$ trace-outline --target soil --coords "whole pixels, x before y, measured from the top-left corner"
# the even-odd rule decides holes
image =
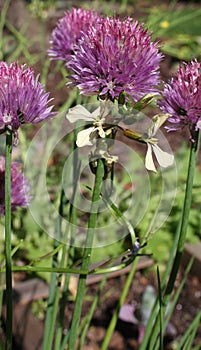
[[[109,279],[100,295],[100,302],[95,312],[82,350],[99,350],[103,340],[110,320],[118,301],[126,279],[126,275],[122,274],[114,278]],[[190,274],[185,283],[171,319],[171,323],[173,327],[173,334],[167,334],[165,338],[165,345],[164,350],[172,350],[176,348],[172,346],[187,330],[200,308],[201,304],[201,282],[197,275]],[[44,23],[38,23],[38,20],[31,18],[29,13],[25,9],[23,1],[17,0],[11,2],[9,10],[9,16],[10,22],[14,24],[18,30],[21,26],[23,21],[28,20],[30,33],[36,37],[35,43],[33,46],[33,52],[39,52],[39,47],[37,44],[37,35],[40,30],[41,26],[47,35],[45,46],[48,46],[48,37],[55,25],[57,19],[63,15],[63,7],[59,10]],[[35,335],[33,329],[29,330],[29,334],[24,335],[24,329],[20,331],[19,327],[15,329],[14,336],[14,349],[27,350],[41,349],[42,337],[44,322],[35,319],[30,311],[30,303],[22,304],[24,303],[15,303],[15,311],[18,316],[21,315],[24,319],[23,324],[27,322],[25,315],[31,315],[32,322],[36,322]],[[139,349],[138,337],[139,335],[139,326],[119,320],[109,346],[108,350],[135,350]],[[124,303],[133,305],[137,311],[140,308],[142,295],[147,285],[151,285],[157,288],[156,274],[153,267],[139,270],[136,274]],[[55,87],[61,78],[60,73],[53,75],[50,68],[47,90],[54,96],[56,108],[66,101],[67,95],[67,91],[65,86],[55,91]],[[182,140],[188,139],[187,130],[182,130],[176,137],[172,133],[168,134],[168,139],[174,152],[178,148]],[[171,75],[175,60],[176,59],[167,56],[162,63],[162,73],[165,80]],[[70,321],[73,308],[73,302],[69,302],[65,310],[66,330]],[[89,285],[87,289],[87,294],[92,298],[97,295],[98,284],[94,283]],[[181,266],[176,282],[175,289],[178,287],[182,278],[184,270]],[[84,302],[82,317],[86,315],[89,309],[90,302]],[[198,344],[201,340],[201,325],[195,338],[194,345]],[[41,73],[41,64],[40,62],[35,65],[36,72]],[[5,339],[4,324],[0,334],[2,341]],[[55,67],[55,62],[51,62],[51,67]],[[33,342],[37,337],[37,345]],[[27,277],[23,275],[22,280]]]
[[[26,288],[23,280],[16,285],[18,292],[14,298],[13,316],[14,322],[13,326],[14,344],[14,350],[41,350],[43,337],[44,322],[32,314],[31,307],[32,301],[39,298],[45,301],[48,294],[48,287],[38,279],[26,282]],[[176,305],[164,338],[164,350],[174,350],[176,345],[179,340],[185,333],[200,309],[201,293],[201,282],[197,275],[189,274]],[[100,350],[103,341],[110,321],[126,281],[127,273],[121,271],[118,276],[108,279],[99,297],[99,303],[93,316],[82,350]],[[151,285],[157,292],[156,267],[151,261],[152,266],[148,268],[149,260],[145,258],[136,273],[124,303],[133,306],[134,310],[134,315],[138,318],[139,313],[142,303],[142,297],[146,287]],[[127,322],[119,319],[107,350],[139,350],[139,337],[142,331],[142,326]],[[82,313],[82,321],[88,313],[91,303],[98,292],[98,283],[92,279],[88,284],[87,291],[87,299],[89,300],[84,302]],[[65,334],[69,326],[74,306],[73,301],[67,301],[65,309],[65,314],[63,334]],[[180,284],[185,270],[182,265],[179,271],[175,285],[175,293]],[[201,326],[200,324],[193,345],[194,346],[201,342]],[[2,341],[5,339],[4,327],[1,328],[0,337]],[[76,291],[76,283],[71,288],[71,295]],[[30,289],[32,293],[27,295],[26,289]],[[3,309],[3,322],[5,319],[5,309]],[[18,279],[20,275],[16,275]]]

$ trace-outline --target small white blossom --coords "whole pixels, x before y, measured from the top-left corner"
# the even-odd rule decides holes
[[[99,106],[96,110],[91,113],[84,107],[82,105],[78,105],[70,109],[69,110],[66,116],[67,119],[72,123],[74,123],[78,121],[78,120],[82,120],[88,122],[93,125],[83,130],[82,130],[78,133],[76,143],[78,147],[81,147],[89,145],[89,146],[93,145],[93,140],[97,138],[97,135],[101,137],[101,138],[105,138],[106,135],[111,132],[110,128],[106,133],[103,128],[103,124],[105,123],[105,118],[108,114],[111,109],[111,103],[108,101],[101,101]]]
[[[94,152],[93,152],[95,157],[100,158],[98,157],[105,159],[107,165],[111,165],[113,163],[118,161],[118,156],[112,155],[109,152],[109,151],[111,147],[106,141],[107,140],[100,139],[98,143],[97,141],[96,147]]]
[[[158,139],[154,138],[158,130],[164,123],[169,116],[168,114],[161,114],[154,116],[152,120],[152,123],[148,131],[148,135],[147,139],[143,140],[147,143],[147,151],[145,159],[145,167],[149,170],[156,172],[156,168],[153,159],[153,153],[154,153],[158,162],[161,167],[167,167],[172,165],[174,161],[174,156],[171,154],[162,150],[157,144],[158,143]]]

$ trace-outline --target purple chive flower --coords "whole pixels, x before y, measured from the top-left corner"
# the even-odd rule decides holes
[[[91,10],[85,10],[81,8],[78,9],[74,8],[70,11],[65,13],[65,16],[59,20],[56,27],[53,31],[50,41],[51,47],[48,51],[49,56],[53,59],[62,60],[67,61],[72,53],[74,49],[74,45],[77,44],[80,37],[83,32],[87,32],[90,25],[93,26],[100,18],[100,14],[96,13]]]
[[[172,125],[167,127],[168,130],[176,130],[180,129],[186,125],[193,126],[196,128],[194,130],[201,129],[201,63],[196,60],[187,63],[182,63],[179,68],[177,73],[168,83],[164,85],[164,89],[162,93],[163,99],[158,102],[159,105],[163,112],[171,114],[171,117],[167,120],[174,125]]]
[[[9,127],[14,133],[23,123],[39,123],[51,117],[56,113],[51,112],[53,107],[48,107],[49,97],[49,93],[45,93],[44,89],[41,83],[38,81],[39,77],[34,78],[34,72],[32,68],[27,67],[24,65],[18,66],[18,63],[12,63],[8,65],[4,62],[0,62],[0,133],[4,132]]]
[[[30,197],[28,193],[30,188],[29,189],[28,183],[26,179],[20,170],[20,165],[16,162],[12,162],[11,167],[11,211],[15,211],[17,207],[26,207],[29,205]],[[5,159],[2,155],[0,158],[0,184],[1,182],[0,191],[0,215],[4,215],[5,211]]]
[[[150,34],[144,29],[144,25],[137,22],[129,18],[124,21],[114,18],[107,17],[94,26],[89,28],[88,32],[83,34],[75,48],[75,52],[67,63],[67,67],[74,72],[70,77],[71,82],[79,88],[81,94],[90,95],[99,95],[112,100],[119,97],[121,93],[125,92],[129,95],[136,101],[148,93],[156,92],[155,88],[159,81],[159,64],[162,57],[158,50],[156,43],[151,42]]]

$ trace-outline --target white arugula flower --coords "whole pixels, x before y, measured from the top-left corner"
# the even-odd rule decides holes
[[[92,153],[92,157],[98,158],[100,157],[104,159],[105,159],[107,165],[111,165],[113,163],[118,161],[118,156],[112,155],[109,153],[111,146],[106,140],[100,139],[99,139],[96,145],[95,151]]]
[[[160,115],[155,115],[152,119],[152,123],[149,129],[148,130],[148,138],[143,140],[147,143],[147,147],[148,147],[145,159],[145,167],[149,170],[156,172],[156,168],[153,159],[153,153],[154,153],[158,162],[161,167],[167,167],[172,165],[174,161],[174,155],[164,151],[158,146],[158,139],[154,137],[156,134],[158,130],[164,123],[169,116],[168,114],[158,114]]]
[[[86,129],[82,130],[78,133],[76,143],[78,147],[81,147],[89,145],[89,146],[93,145],[93,140],[97,138],[97,134],[98,135],[102,138],[103,138],[111,132],[111,128],[105,132],[103,128],[103,124],[105,123],[105,118],[108,114],[111,109],[111,103],[107,101],[101,101],[99,107],[91,113],[84,107],[82,105],[78,105],[70,109],[69,110],[66,116],[67,119],[72,123],[74,123],[78,121],[78,120],[82,120],[87,122],[91,122],[92,126],[87,127]]]

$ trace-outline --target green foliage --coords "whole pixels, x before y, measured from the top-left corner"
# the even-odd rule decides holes
[[[19,244],[19,241],[21,241],[20,247],[15,255],[14,254],[13,261],[20,261],[24,263],[34,264],[36,266],[44,266],[50,267],[52,259],[50,252],[51,253],[53,249],[53,240],[44,232],[40,228],[37,224],[33,219],[29,211],[21,210],[19,209],[13,216],[12,226],[14,236],[13,243],[12,241],[13,247]],[[38,276],[39,276],[49,282],[49,274],[48,274],[39,271]]]
[[[147,250],[150,249],[153,253],[156,260],[161,263],[166,261],[168,257],[169,251],[180,219],[184,198],[185,189],[186,183],[186,178],[189,154],[189,149],[184,143],[178,150],[175,155],[176,159],[177,172],[178,176],[177,187],[177,191],[175,201],[171,211],[167,219],[159,230],[154,233],[150,238],[148,242]],[[189,223],[187,233],[187,242],[192,243],[196,243],[200,239],[201,235],[201,212],[200,208],[201,198],[201,193],[199,189],[198,191],[200,180],[200,171],[197,166],[195,173],[194,190],[193,188],[192,208],[190,214]],[[153,194],[156,190],[157,180],[155,179],[153,182]],[[140,232],[143,232],[145,223],[143,220],[140,226]],[[154,206],[152,210],[152,215],[154,215]],[[174,181],[174,179],[169,178],[169,181]],[[154,204],[154,197],[153,202]]]
[[[31,310],[34,315],[39,319],[43,321],[44,320],[47,307],[47,301],[46,301],[42,299],[38,300],[36,300],[31,303]]]
[[[44,1],[40,0],[31,0],[33,1],[29,1],[28,8],[31,13],[33,16],[42,20],[46,20],[51,11],[52,12],[54,12],[56,8],[56,2],[52,0],[48,0]]]
[[[153,34],[153,38],[158,39],[163,43],[161,49],[164,53],[177,58],[180,60],[189,60],[200,55],[201,25],[200,27],[201,17],[201,7],[192,7],[192,5],[187,6],[183,7],[176,6],[175,1],[170,4],[168,8],[162,5],[157,7],[153,6],[150,10],[150,14],[144,20],[149,30],[151,30]]]
[[[172,229],[170,232],[174,233],[176,229],[179,219],[183,203],[186,180],[187,169],[189,156],[189,150],[187,146],[183,142],[183,144],[177,152],[176,155],[176,160],[178,175],[178,186],[176,199],[168,221],[167,222],[170,231],[171,227]],[[197,165],[195,173],[194,186],[192,196],[192,207],[190,215],[188,228],[187,235],[187,239],[189,243],[194,243],[201,238],[201,213],[200,209],[201,197],[201,193],[199,189],[200,187],[200,169]]]

